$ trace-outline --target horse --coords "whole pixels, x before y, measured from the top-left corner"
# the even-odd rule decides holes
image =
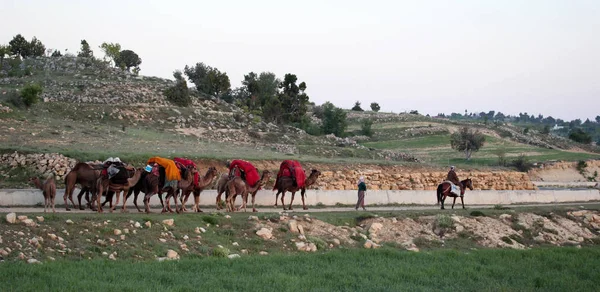
[[[449,196],[454,198],[452,208],[453,209],[456,201],[457,195],[451,193],[451,184],[448,182],[444,182],[439,184],[437,188],[437,202],[438,206],[441,202],[441,209],[445,209],[444,206],[445,199]],[[460,196],[463,209],[465,209],[463,197],[467,187],[471,190],[473,190],[472,180],[468,178],[460,182],[461,188],[461,192]]]

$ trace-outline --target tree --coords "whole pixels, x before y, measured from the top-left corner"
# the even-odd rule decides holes
[[[332,103],[326,102],[323,106],[323,116],[322,127],[323,133],[328,134],[333,134],[339,137],[341,137],[346,129],[347,128],[346,113],[343,109],[335,107]]]
[[[90,47],[86,40],[82,40],[81,43],[81,50],[78,54],[78,57],[82,57],[91,58],[93,57],[93,52]]]
[[[571,131],[568,137],[572,140],[576,142],[586,144],[590,144],[592,141],[592,137],[581,129],[579,128],[575,128],[575,129]]]
[[[361,121],[361,133],[366,136],[371,137],[373,134],[372,126],[373,122],[371,119],[366,118]]]
[[[185,75],[189,78],[191,82],[195,84],[197,91],[205,94],[212,95],[218,98],[229,91],[231,86],[229,78],[225,72],[221,72],[216,68],[211,67],[201,62],[200,63],[196,63],[194,67],[185,66],[184,71]]]
[[[34,57],[39,57],[44,56],[45,51],[45,47],[42,42],[35,37],[34,36],[29,44],[29,56]]]
[[[461,130],[451,135],[451,147],[458,151],[464,152],[467,160],[470,160],[473,151],[478,151],[484,144],[485,140],[485,136],[478,131],[470,129],[467,127],[463,127]]]
[[[274,73],[268,72],[263,72],[258,75],[253,72],[251,72],[244,76],[244,80],[242,82],[243,88],[248,94],[243,101],[250,109],[261,109],[271,97],[278,95],[278,88],[281,81],[277,79]]]
[[[6,54],[6,56],[10,55],[11,51],[10,46],[6,45],[0,45],[0,70],[2,67],[3,62]]]
[[[378,103],[374,102],[370,104],[370,106],[372,110],[372,111],[377,112],[380,110],[380,105]]]
[[[297,79],[296,75],[287,73],[284,77],[284,80],[280,83],[279,88],[282,90],[279,94],[279,100],[281,101],[281,105],[284,112],[283,119],[287,122],[296,123],[300,122],[306,113],[309,106],[307,106],[309,98],[304,92],[307,87],[305,82],[302,82],[298,85],[296,85]]]
[[[55,51],[51,54],[51,57],[61,57],[62,55],[63,54],[59,51],[57,50],[53,50]]]
[[[39,96],[42,92],[42,89],[40,85],[36,84],[29,84],[31,85],[27,85],[21,89],[20,94],[24,104],[28,108],[39,101]]]
[[[30,44],[21,34],[17,34],[9,43],[9,45],[12,55],[22,56],[20,57],[24,58],[28,57],[30,53]]]
[[[550,133],[550,126],[548,125],[544,125],[544,126],[541,132],[542,134],[546,134],[546,135]]]
[[[353,106],[351,110],[354,111],[363,111],[363,109],[361,107],[361,103],[358,101],[356,101],[354,106]]]
[[[189,91],[186,80],[183,76],[182,71],[177,70],[173,73],[176,83],[174,86],[168,88],[164,91],[164,95],[166,96],[168,101],[174,104],[179,106],[186,107],[191,104],[191,99],[189,95]]]
[[[599,123],[600,125],[600,115],[596,116],[595,119],[596,123]]]
[[[142,62],[141,58],[134,52],[130,50],[124,50],[119,53],[119,57],[115,61],[118,67],[125,68],[128,72],[133,67],[138,67]]]
[[[114,62],[114,66],[118,67],[120,65],[116,62],[118,61],[121,50],[121,45],[117,43],[109,43],[103,42],[100,47],[104,53],[105,54],[104,59],[106,62],[107,58],[113,61]]]

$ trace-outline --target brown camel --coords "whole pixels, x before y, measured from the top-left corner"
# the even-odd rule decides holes
[[[182,212],[187,210],[185,207],[191,193],[195,194],[194,195],[194,200],[193,211],[198,212],[202,212],[199,207],[200,198],[200,194],[207,186],[211,184],[214,178],[218,175],[218,170],[214,167],[209,167],[209,168],[204,176],[199,178],[199,181],[197,186],[192,183],[188,188],[182,190],[180,200],[182,208]]]
[[[42,190],[44,198],[45,203],[44,208],[44,212],[46,212],[47,208],[53,207],[52,208],[53,213],[55,213],[55,206],[56,188],[55,179],[51,176],[46,179],[43,185],[38,177],[33,177],[29,179],[29,183],[30,182],[34,184],[36,188]]]
[[[222,205],[222,194],[226,192],[227,184],[229,180],[229,175],[227,174],[222,174],[217,182],[217,187],[216,206],[217,210],[220,210],[224,207],[220,206]]]
[[[145,194],[149,192],[148,181],[146,178],[149,172],[143,171],[139,180],[132,188],[130,188],[126,196],[125,200],[126,200],[130,197],[132,193],[134,194],[134,198],[133,202],[138,211],[139,212],[143,212],[139,207],[137,203],[138,195],[139,197],[140,192],[142,192]]]
[[[293,181],[291,177],[280,177],[276,182],[277,194],[276,192],[275,208],[277,205],[277,200],[280,193],[281,193],[281,201],[284,211],[286,208],[284,202],[284,197],[287,190],[292,193],[291,201],[289,206],[289,210],[293,210],[292,204],[295,196],[295,192],[299,190],[301,191],[301,195],[303,207],[304,211],[308,209],[305,204],[305,197],[306,189],[310,186],[314,184],[318,178],[320,176],[321,172],[313,168],[310,175],[305,179],[304,187],[300,188],[294,185]]]
[[[66,210],[70,211],[69,205],[67,199],[69,199],[75,208],[75,204],[73,200],[73,192],[77,183],[81,186],[81,190],[78,195],[79,209],[84,210],[81,204],[81,198],[84,193],[89,192],[95,193],[96,182],[100,176],[101,170],[103,168],[93,166],[86,163],[77,163],[70,172],[66,175],[64,180],[65,186],[65,192],[63,197],[65,204]],[[88,201],[88,206],[92,207],[89,200]],[[85,199],[88,199],[87,195]]]
[[[252,196],[252,202],[253,212],[258,212],[255,208],[255,196],[260,187],[264,185],[270,178],[271,173],[267,170],[264,170],[260,180],[253,186],[249,186],[246,182],[239,177],[235,177],[227,182],[226,193],[226,203],[228,212],[232,212],[234,209],[234,205],[237,195],[241,195],[243,202],[241,206],[237,210],[244,208],[244,212],[246,212],[246,208],[249,192]]]
[[[126,207],[126,195],[130,188],[136,185],[140,179],[142,171],[145,171],[141,168],[136,169],[132,168],[133,174],[132,176],[129,169],[127,169],[128,174],[127,182],[122,184],[118,184],[111,182],[108,178],[102,176],[98,178],[97,183],[96,189],[97,193],[96,196],[98,208],[98,213],[103,213],[101,202],[100,204],[102,194],[107,193],[110,191],[114,191],[116,194],[116,201],[115,205],[110,208],[110,211],[113,212],[115,208],[119,203],[121,194],[123,191],[123,203],[122,212],[127,212]]]
[[[177,192],[180,185],[183,189],[193,184],[193,180],[194,174],[192,167],[188,167],[186,171],[182,172],[182,180],[178,182],[178,186],[175,188],[168,186],[166,188],[160,180],[159,177],[151,173],[146,174],[146,183],[145,189],[148,190],[144,198],[145,209],[146,213],[150,213],[149,203],[150,199],[154,194],[158,194],[160,200],[163,207],[161,213],[170,212],[172,213],[173,211],[170,206],[170,198],[174,197],[176,211],[179,212],[177,204],[176,192]],[[162,196],[163,192],[167,192],[166,199],[166,204],[163,203]]]

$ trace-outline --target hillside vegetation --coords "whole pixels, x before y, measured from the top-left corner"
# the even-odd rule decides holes
[[[510,163],[499,163],[498,158],[502,156],[508,161],[523,154],[532,162],[552,160],[580,160],[600,157],[597,147],[575,143],[563,137],[531,130],[524,134],[522,128],[506,123],[487,124],[470,121],[455,121],[447,119],[426,117],[421,115],[347,111],[347,128],[342,138],[331,135],[312,135],[289,124],[266,122],[246,106],[242,107],[196,91],[190,91],[192,104],[187,107],[174,106],[164,96],[165,90],[174,85],[173,81],[153,77],[139,76],[108,66],[105,62],[92,58],[62,56],[29,58],[21,62],[10,60],[4,61],[4,70],[22,70],[0,80],[0,120],[0,150],[4,152],[16,151],[41,153],[56,152],[82,160],[104,159],[109,156],[117,156],[132,161],[141,161],[152,155],[223,159],[242,158],[253,160],[294,158],[305,161],[340,163],[400,164],[417,167],[423,165],[434,167],[455,164],[478,168],[510,166]],[[485,135],[486,142],[470,161],[466,161],[463,154],[450,148],[450,135],[465,126],[476,129]],[[18,90],[29,84],[39,84],[43,87],[42,101],[28,108],[15,106]],[[313,105],[308,107],[307,112],[316,126],[321,123],[318,112],[322,108]],[[361,126],[365,119],[372,121],[370,137],[364,135]]]

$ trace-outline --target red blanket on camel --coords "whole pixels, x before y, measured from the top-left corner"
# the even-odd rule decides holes
[[[183,158],[175,157],[173,160],[177,163],[179,163],[185,167],[187,167],[191,166],[197,169],[198,169],[196,164],[191,160]],[[198,186],[199,182],[199,174],[197,171],[194,175],[194,180],[193,182],[194,186]]]
[[[305,179],[306,179],[304,171],[301,165],[298,161],[294,160],[286,160],[281,163],[279,173],[278,171],[277,180],[281,177],[290,177],[294,176],[297,184],[298,188],[303,188],[305,185]],[[276,190],[277,182],[276,182],[272,190]]]
[[[258,171],[250,162],[242,160],[233,160],[230,165],[229,168],[230,173],[233,168],[237,166],[238,168],[244,172],[245,176],[245,180],[248,185],[252,187],[256,185],[256,184],[260,179],[260,177]]]

